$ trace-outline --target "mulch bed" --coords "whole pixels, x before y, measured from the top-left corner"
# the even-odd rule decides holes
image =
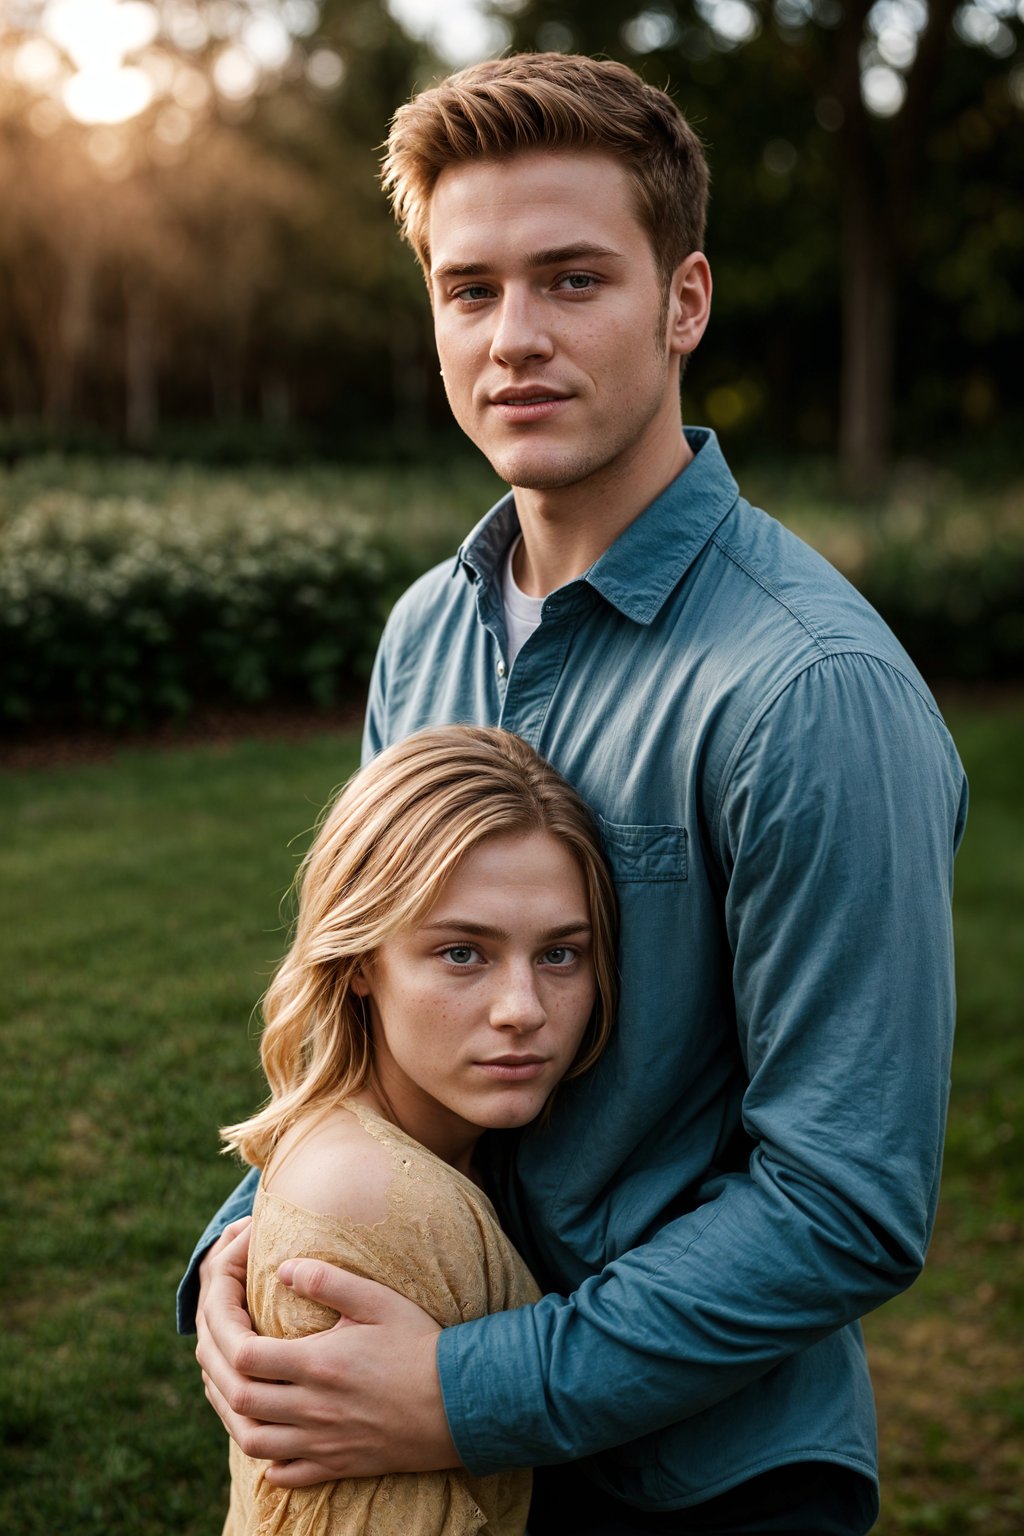
[[[13,771],[58,768],[84,763],[108,761],[122,751],[152,750],[161,751],[205,745],[228,745],[239,740],[299,740],[330,731],[358,729],[364,716],[365,699],[349,699],[327,710],[304,706],[213,707],[199,709],[185,719],[166,721],[143,729],[85,728],[75,730],[38,727],[0,735],[0,768]]]
[[[107,761],[123,750],[164,750],[201,745],[226,745],[238,740],[300,740],[326,731],[360,729],[365,709],[365,697],[351,697],[326,711],[307,705],[295,706],[211,707],[198,709],[185,719],[166,721],[144,729],[42,728],[0,732],[0,770],[25,770],[57,768],[83,763]],[[995,710],[1017,707],[1023,695],[1020,684],[981,684],[969,687],[961,683],[932,683],[940,706],[979,705]]]

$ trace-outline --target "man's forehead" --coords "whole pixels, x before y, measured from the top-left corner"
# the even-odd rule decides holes
[[[546,251],[617,252],[630,235],[642,235],[628,175],[615,157],[594,151],[530,151],[508,157],[475,160],[448,167],[439,178],[431,199],[429,227],[432,271],[489,260],[494,249],[525,261]]]

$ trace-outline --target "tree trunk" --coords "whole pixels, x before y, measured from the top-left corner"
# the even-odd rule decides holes
[[[125,288],[126,394],[126,439],[134,447],[147,447],[152,443],[158,423],[158,387],[156,363],[155,327],[152,296],[147,287],[129,280]]]
[[[66,267],[57,332],[57,344],[52,355],[47,361],[47,380],[45,414],[51,425],[59,429],[66,426],[70,418],[82,355],[89,339],[92,325],[92,299],[95,262],[91,252],[85,251],[77,254]]]
[[[892,432],[893,392],[894,275],[892,247],[883,207],[856,169],[844,179],[842,227],[842,364],[840,384],[840,468],[844,489],[856,498],[870,495],[882,488],[889,465]]]
[[[393,402],[393,423],[396,437],[401,440],[415,441],[425,436],[427,419],[428,379],[427,368],[433,359],[433,348],[420,345],[419,327],[413,325],[406,310],[398,310],[393,313],[389,333],[389,345]]]
[[[886,197],[880,186],[884,169],[878,164],[860,84],[860,55],[870,0],[852,0],[844,6],[839,29],[836,84],[843,115],[839,138],[841,189],[841,267],[842,353],[839,407],[839,454],[841,479],[847,493],[865,497],[880,488],[888,467],[892,415],[893,247],[889,235]]]
[[[927,23],[920,36],[915,60],[908,75],[906,101],[891,125],[888,153],[880,156],[873,142],[860,89],[860,52],[870,0],[851,0],[844,8],[839,31],[837,84],[844,115],[840,138],[842,188],[842,325],[843,357],[840,399],[840,468],[844,486],[852,495],[867,496],[880,489],[889,469],[894,411],[895,300],[898,276],[905,266],[915,180],[924,150],[929,110],[936,89],[957,0],[930,0]]]

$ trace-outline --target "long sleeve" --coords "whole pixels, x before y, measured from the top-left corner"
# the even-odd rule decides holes
[[[438,1360],[446,1408],[459,1453],[472,1469],[573,1459],[703,1413],[907,1287],[922,1265],[937,1199],[954,1011],[950,907],[953,855],[965,821],[966,787],[952,744],[930,702],[882,660],[840,653],[815,661],[770,698],[737,741],[718,790],[709,837],[725,891],[724,916],[731,956],[736,1036],[749,1080],[741,1115],[754,1147],[747,1168],[708,1178],[693,1207],[562,1297],[550,1295],[533,1307],[444,1331]]]

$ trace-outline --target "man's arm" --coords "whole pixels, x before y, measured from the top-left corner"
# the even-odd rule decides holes
[[[591,1453],[702,1412],[908,1286],[923,1262],[937,1199],[954,1015],[951,897],[953,853],[963,829],[967,793],[962,771],[944,727],[912,685],[879,660],[852,655],[821,659],[789,685],[738,741],[718,794],[710,834],[726,881],[725,918],[732,954],[738,1037],[750,1081],[743,1105],[744,1128],[756,1144],[747,1169],[708,1180],[699,1205],[589,1279],[568,1299],[548,1296],[531,1309],[475,1321],[441,1335],[437,1358],[452,1437],[466,1465],[479,1474],[507,1464],[555,1462]]]
[[[250,1216],[259,1178],[259,1169],[250,1169],[242,1180],[209,1222],[195,1247],[177,1293],[177,1327],[180,1334],[188,1334],[196,1331],[196,1319],[201,1287],[200,1266],[205,1256],[229,1226],[243,1218]]]
[[[699,1206],[583,1284],[574,1295],[447,1329],[436,1343],[447,1424],[460,1457],[474,1472],[574,1458],[698,1413],[906,1287],[922,1264],[936,1201],[952,1027],[951,871],[967,802],[961,769],[941,724],[908,684],[883,663],[854,656],[824,660],[790,685],[739,742],[721,789],[710,832],[728,884],[725,916],[733,952],[738,1032],[750,1078],[743,1119],[757,1145],[747,1170],[708,1181]],[[394,1314],[387,1327],[340,1339],[302,1378],[332,1429],[321,1441],[321,1462],[339,1476],[439,1466],[440,1407],[429,1408],[432,1368],[413,1319]],[[234,1363],[267,1382],[254,1397],[238,1396],[255,1417],[285,1421],[289,1361],[251,1353],[243,1343]],[[315,1295],[346,1311],[345,1276],[314,1265]],[[302,1432],[281,1441],[275,1455],[302,1455]]]

